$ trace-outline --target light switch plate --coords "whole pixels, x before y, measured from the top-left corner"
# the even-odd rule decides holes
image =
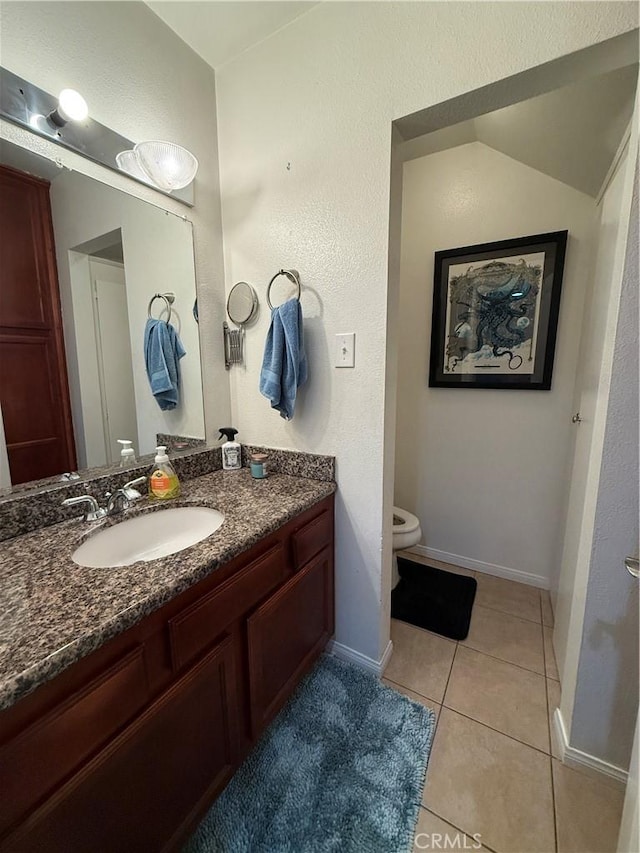
[[[339,368],[353,368],[355,365],[355,333],[341,333],[336,335],[335,366]]]

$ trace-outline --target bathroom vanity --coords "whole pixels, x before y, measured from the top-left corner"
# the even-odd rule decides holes
[[[235,473],[216,472],[186,483],[185,500],[220,508],[226,521],[214,535],[180,553],[148,563],[114,569],[89,569],[74,565],[69,556],[86,531],[81,521],[66,522],[3,543],[3,580],[12,583],[13,654],[2,658],[0,730],[0,851],[154,851],[179,849],[327,643],[334,630],[333,561],[333,483],[280,475],[253,482],[245,470]]]

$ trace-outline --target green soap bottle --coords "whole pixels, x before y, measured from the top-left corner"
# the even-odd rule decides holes
[[[165,446],[158,446],[156,449],[156,456],[154,462],[153,470],[149,479],[149,497],[154,500],[165,500],[178,497],[180,493],[180,484],[176,473],[167,455]]]

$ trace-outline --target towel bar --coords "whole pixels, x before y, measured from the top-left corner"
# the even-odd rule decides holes
[[[148,318],[152,318],[151,310],[153,303],[156,299],[160,299],[164,300],[168,314],[166,322],[169,323],[171,319],[172,311],[171,305],[175,302],[175,293],[171,292],[164,293],[157,293],[153,295],[148,305]]]
[[[270,300],[270,296],[271,288],[275,280],[280,276],[286,276],[291,282],[297,286],[297,299],[300,300],[301,292],[300,276],[298,272],[293,269],[287,270],[281,269],[272,278],[268,285],[266,298],[269,308],[273,310],[273,306]]]

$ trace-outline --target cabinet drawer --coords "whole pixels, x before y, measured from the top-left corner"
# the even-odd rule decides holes
[[[317,517],[292,534],[292,544],[294,565],[296,569],[300,568],[332,541],[332,521],[330,512],[326,509]]]
[[[173,670],[180,669],[208,647],[230,624],[254,606],[286,579],[286,569],[282,544],[277,544],[222,585],[169,620],[169,627]]]
[[[20,818],[32,803],[37,802],[80,766],[112,736],[131,720],[148,701],[149,693],[142,646],[137,646],[87,685],[84,689],[74,694],[0,749],[0,787],[3,799],[0,822],[0,833]]]

